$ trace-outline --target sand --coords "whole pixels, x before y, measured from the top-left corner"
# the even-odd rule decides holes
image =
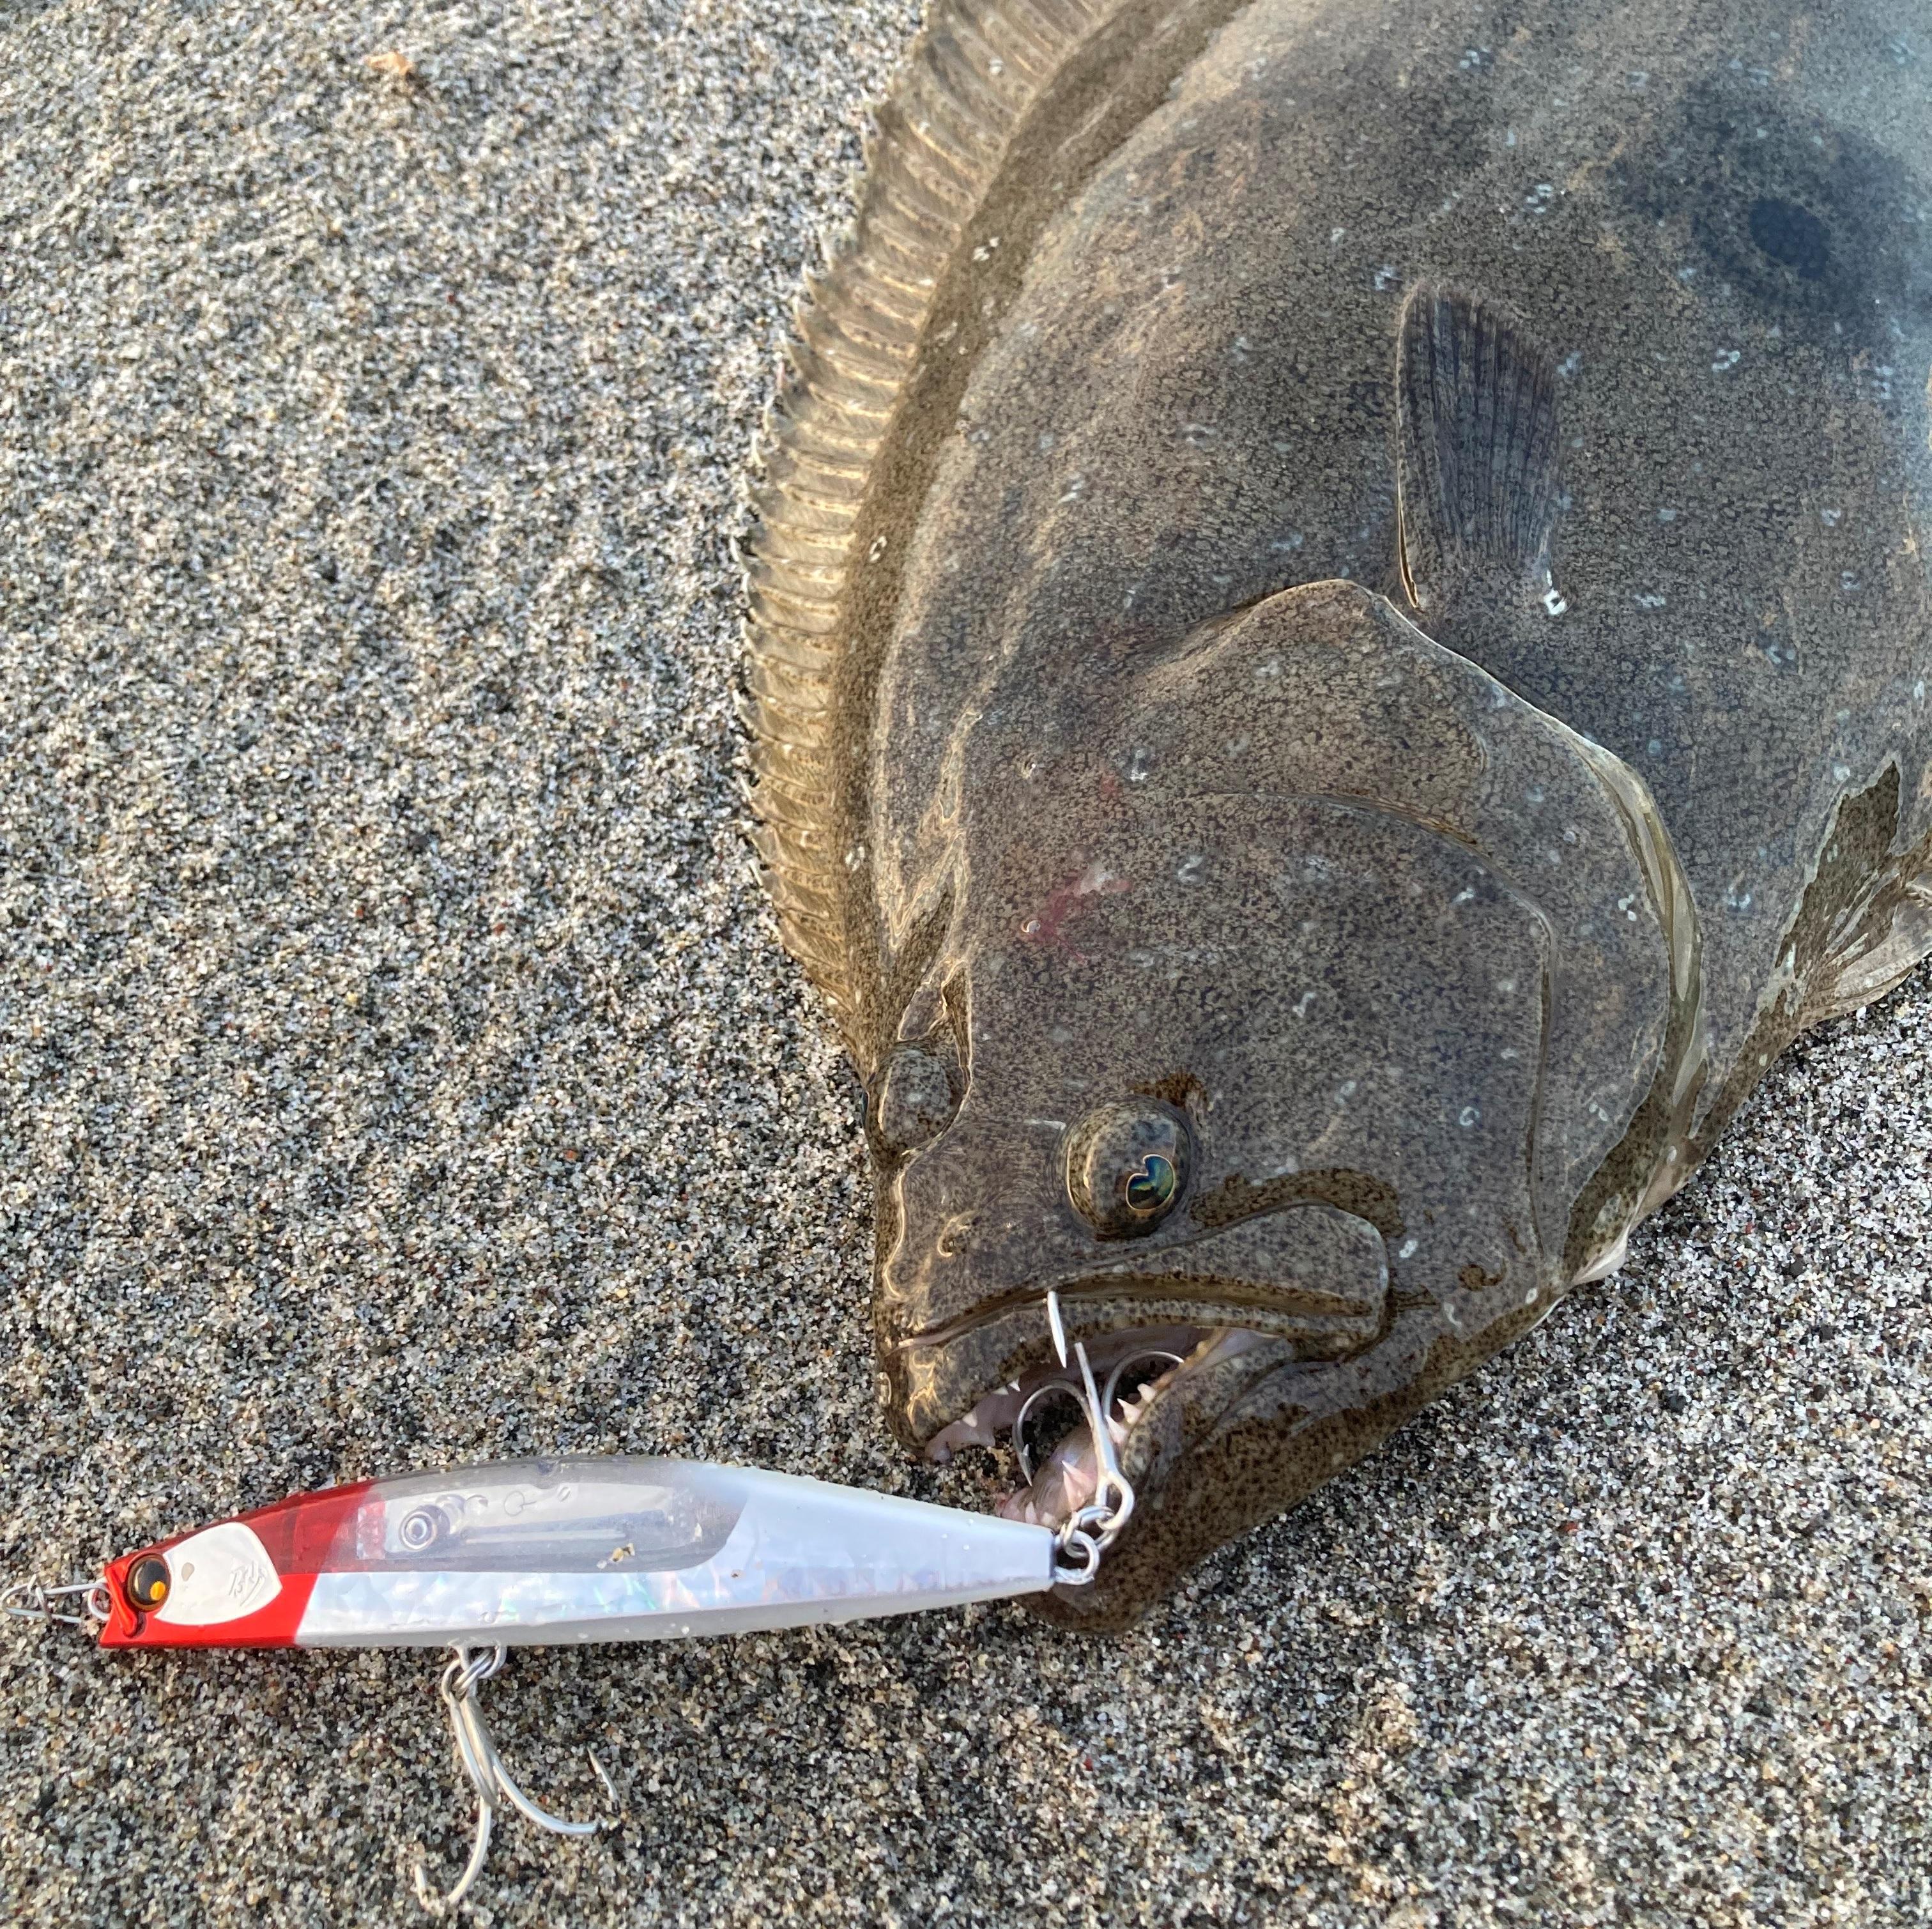
[[[874,1414],[867,1317],[870,1200],[848,1078],[756,889],[739,830],[736,564],[742,468],[802,263],[847,206],[862,116],[916,22],[909,4],[336,9],[236,4],[15,7],[3,25],[0,406],[0,1568],[53,1580],[147,1539],[338,1479],[555,1448],[714,1455],[983,1507],[991,1467],[907,1465]],[[1131,1636],[1076,1640],[1008,1608],[701,1646],[519,1655],[487,1695],[505,1756],[540,1797],[614,1825],[587,1844],[504,1827],[473,1916],[478,1923],[1880,1924],[1930,1922],[1932,1316],[1932,974],[1888,1000],[1803,1044],[1630,1261],[1298,1514],[1221,1556]],[[0,1637],[0,1915],[39,1924],[406,1922],[414,1860],[453,1873],[469,1823],[424,1654],[116,1656],[28,1627]]]

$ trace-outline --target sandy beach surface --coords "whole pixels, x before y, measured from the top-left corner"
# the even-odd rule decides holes
[[[59,1580],[140,1542],[334,1480],[556,1448],[715,1456],[983,1508],[993,1467],[908,1466],[876,1418],[866,1311],[871,1206],[850,1085],[750,874],[736,782],[741,474],[803,262],[847,208],[862,119],[916,22],[910,0],[549,7],[25,4],[0,32],[0,1568]],[[1006,1607],[839,1631],[515,1657],[486,1703],[506,1759],[541,1798],[612,1825],[580,1844],[503,1826],[472,1918],[480,1924],[1889,1924],[1931,1922],[1932,972],[1801,1046],[1630,1261],[1298,1514],[1220,1556],[1131,1635],[1076,1640]],[[470,1817],[423,1654],[108,1655],[75,1634],[0,1631],[0,1917],[40,1925],[409,1922],[416,1858],[453,1874]]]

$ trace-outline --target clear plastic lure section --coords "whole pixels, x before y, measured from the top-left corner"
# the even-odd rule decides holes
[[[574,1574],[614,1570],[680,1572],[706,1562],[724,1546],[746,1505],[745,1471],[680,1461],[615,1460],[528,1460],[386,1480],[370,1486],[338,1530],[323,1566],[331,1571],[538,1570]]]
[[[1054,1539],[1044,1528],[776,1473],[656,1458],[525,1460],[308,1494],[120,1559],[108,1569],[115,1612],[102,1640],[113,1646],[341,1646],[560,1643],[721,1634],[880,1616],[1047,1589],[1054,1582]]]

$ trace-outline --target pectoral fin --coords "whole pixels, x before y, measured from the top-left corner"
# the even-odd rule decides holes
[[[1398,352],[1400,543],[1402,587],[1424,618],[1454,622],[1479,602],[1493,614],[1540,604],[1553,614],[1556,603],[1550,573],[1550,543],[1557,499],[1557,428],[1554,372],[1550,355],[1504,311],[1468,293],[1425,284],[1412,290],[1404,308]]]

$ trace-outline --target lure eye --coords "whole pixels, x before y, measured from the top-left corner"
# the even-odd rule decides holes
[[[1168,1216],[1186,1189],[1192,1156],[1191,1135],[1186,1120],[1172,1108],[1151,1100],[1110,1104],[1091,1112],[1076,1126],[1067,1142],[1066,1188],[1071,1204],[1102,1238],[1132,1238],[1150,1232]]]
[[[160,1607],[166,1601],[170,1586],[170,1571],[165,1559],[158,1556],[146,1556],[136,1561],[128,1574],[124,1588],[130,1604],[137,1612],[151,1612]]]

